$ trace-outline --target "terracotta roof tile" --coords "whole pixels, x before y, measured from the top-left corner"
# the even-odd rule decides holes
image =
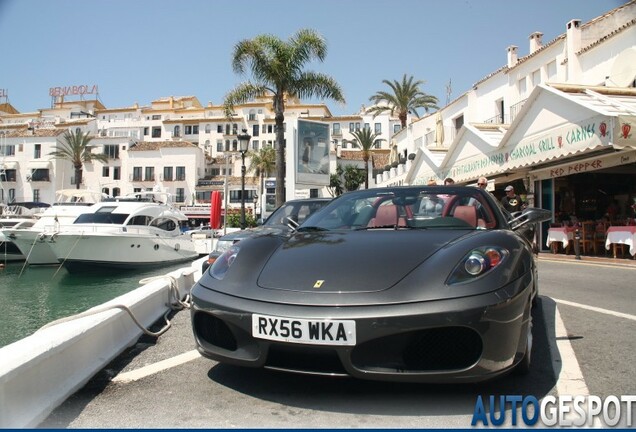
[[[187,141],[169,141],[151,142],[141,141],[129,147],[129,151],[153,151],[158,150],[162,148],[166,148],[199,147],[191,142]]]
[[[66,131],[65,129],[53,128],[48,129],[42,128],[38,128],[31,130],[24,128],[23,129],[15,130],[7,133],[6,136],[11,138],[42,137],[56,137],[62,134]]]
[[[373,162],[373,168],[384,168],[384,166],[388,164],[390,150],[378,149],[371,152],[370,158]],[[341,153],[340,159],[344,160],[359,161],[363,161],[362,151],[358,150],[342,150]]]

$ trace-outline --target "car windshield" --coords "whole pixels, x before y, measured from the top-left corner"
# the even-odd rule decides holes
[[[433,187],[416,187],[382,188],[351,192],[334,199],[324,210],[308,218],[299,230],[303,231],[320,230],[368,230],[385,228],[404,229],[488,229],[499,228],[505,223],[495,201],[488,193],[472,187],[435,186]]]
[[[284,204],[271,214],[264,223],[265,226],[280,225],[288,226],[290,223],[294,225],[303,224],[308,217],[315,212],[328,204],[329,200],[325,199],[326,200],[311,200],[289,201]]]

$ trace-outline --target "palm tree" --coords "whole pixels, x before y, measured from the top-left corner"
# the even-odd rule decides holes
[[[440,109],[437,105],[438,101],[437,97],[426,94],[419,89],[420,85],[424,84],[424,81],[419,80],[414,82],[413,76],[407,77],[405,73],[401,82],[384,80],[382,82],[389,86],[392,92],[379,91],[374,95],[370,99],[375,105],[367,109],[366,113],[373,113],[374,117],[382,112],[389,111],[392,116],[397,115],[401,123],[402,129],[406,127],[407,118],[408,114],[413,114],[419,118],[417,111],[418,108],[423,108],[427,112],[431,109]]]
[[[54,151],[49,154],[55,159],[63,159],[72,163],[74,169],[76,188],[79,189],[82,181],[83,163],[89,163],[94,161],[107,162],[109,157],[105,154],[92,153],[90,143],[93,137],[89,137],[89,132],[83,133],[79,129],[74,132],[66,131],[63,136],[64,142],[54,147]]]
[[[276,151],[276,207],[281,205],[285,202],[284,191],[285,168],[284,127],[285,97],[310,98],[314,97],[332,99],[338,102],[345,103],[343,93],[335,80],[327,75],[310,71],[302,71],[305,65],[314,60],[323,61],[327,52],[325,40],[316,32],[310,29],[301,29],[286,42],[275,36],[266,34],[257,36],[253,39],[242,40],[234,47],[232,65],[234,72],[240,74],[250,71],[254,81],[240,84],[225,96],[224,105],[226,116],[231,117],[235,105],[242,104],[259,97],[271,96],[275,115]]]
[[[365,173],[365,189],[369,189],[368,180],[368,162],[371,155],[371,151],[374,146],[378,140],[377,137],[380,135],[372,131],[369,127],[364,127],[364,128],[355,130],[352,134],[355,139],[347,141],[354,145],[354,147],[361,148],[364,163]]]
[[[250,160],[247,171],[250,172],[254,171],[255,175],[260,178],[261,201],[264,199],[264,178],[269,176],[275,167],[276,155],[274,148],[267,146],[261,148],[259,152],[252,152],[248,153]]]

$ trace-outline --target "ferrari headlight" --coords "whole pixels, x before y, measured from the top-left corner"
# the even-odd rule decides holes
[[[223,280],[226,274],[230,267],[233,263],[240,249],[238,246],[232,246],[225,251],[222,255],[220,255],[212,265],[210,271],[211,276],[218,280]]]
[[[497,247],[480,247],[473,250],[466,254],[451,273],[447,281],[449,285],[462,283],[475,280],[501,264],[506,258],[509,252],[505,249]]]

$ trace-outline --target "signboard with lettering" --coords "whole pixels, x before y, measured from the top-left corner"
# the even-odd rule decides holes
[[[53,97],[71,95],[98,94],[98,85],[73,85],[75,86],[55,87],[51,87],[49,90],[49,95]]]
[[[439,178],[451,177],[459,182],[466,181],[479,177],[509,171],[517,168],[531,166],[538,163],[560,158],[587,150],[610,145],[612,141],[612,129],[603,126],[608,121],[607,117],[599,116],[576,124],[569,124],[559,128],[555,128],[543,135],[526,139],[498,149],[488,154],[477,155],[457,161],[453,166],[446,169],[441,166]]]
[[[632,151],[628,152],[614,153],[611,154],[584,159],[530,172],[530,175],[533,180],[541,180],[551,178],[561,177],[569,175],[583,173],[636,162],[636,152]]]

